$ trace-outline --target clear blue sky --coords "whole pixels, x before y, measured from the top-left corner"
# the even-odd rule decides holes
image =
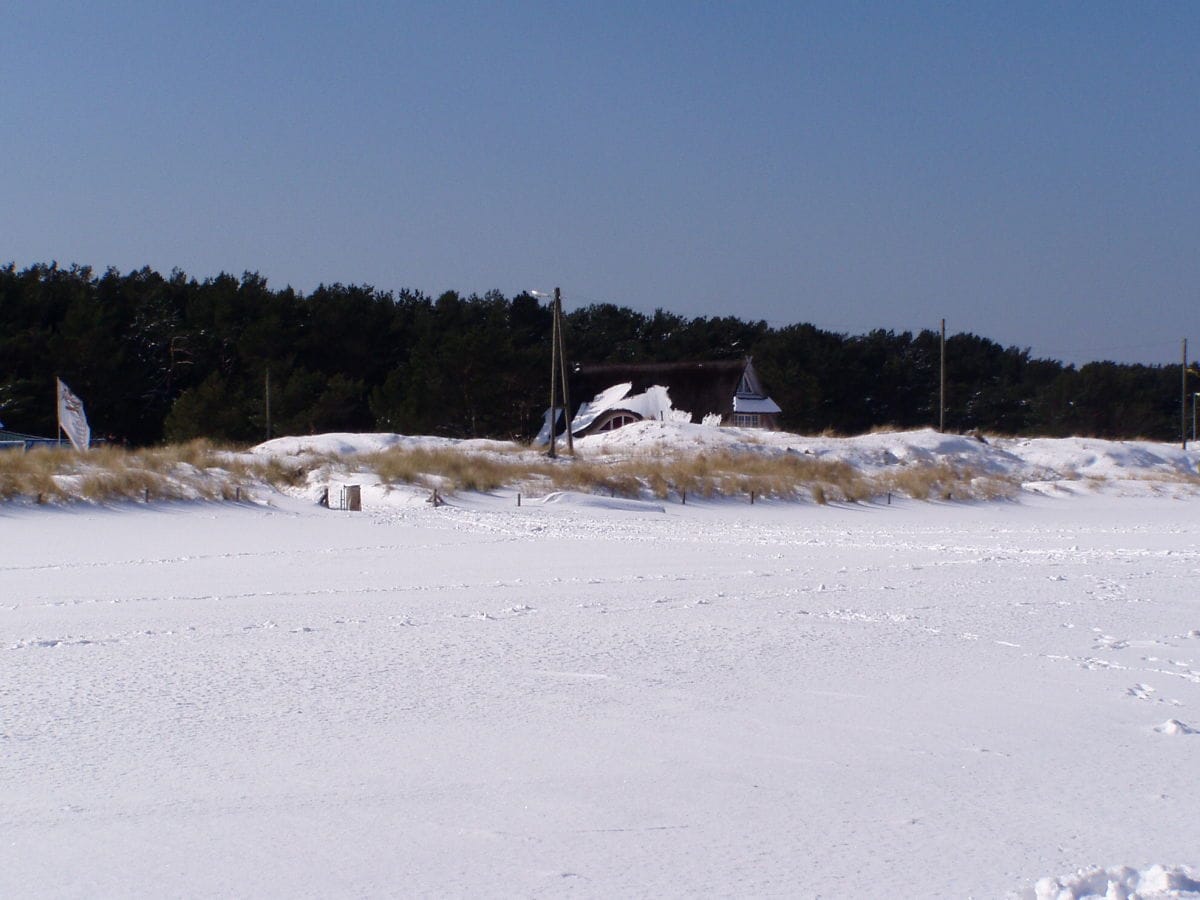
[[[990,3],[612,2],[607,3],[8,3],[0,32],[0,261],[181,269],[198,278],[255,269],[277,288],[339,281],[436,293],[562,287],[568,308],[592,302],[819,326],[846,332],[949,326],[1065,360],[1174,361],[1185,335],[1200,356],[1200,2]]]

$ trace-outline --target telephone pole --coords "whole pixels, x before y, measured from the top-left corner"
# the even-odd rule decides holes
[[[557,458],[556,436],[558,416],[558,379],[562,381],[562,402],[566,427],[567,453],[574,455],[573,436],[571,429],[571,409],[564,332],[562,318],[561,290],[556,286],[551,307],[552,317],[550,411],[548,457]],[[545,296],[535,292],[530,292],[535,296]]]
[[[1187,446],[1187,424],[1186,420],[1187,390],[1187,375],[1188,363],[1187,338],[1182,338],[1181,390],[1181,437],[1182,447],[1186,452]]]
[[[562,387],[564,411],[564,417],[566,425],[567,454],[574,455],[573,436],[571,425],[571,404],[569,390],[569,384],[562,313],[561,294],[560,289],[556,286],[554,294],[555,318],[558,343],[558,354]]]
[[[945,339],[946,330],[945,319],[942,317],[940,331],[940,367],[939,390],[939,432],[944,433],[945,429]]]
[[[551,307],[552,318],[551,363],[549,428],[549,443],[548,456],[552,459],[557,457],[556,445],[557,417],[557,380],[559,368],[558,352],[559,348],[559,337],[558,333],[559,323],[557,312],[557,296]]]

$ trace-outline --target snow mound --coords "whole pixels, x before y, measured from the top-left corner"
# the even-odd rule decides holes
[[[701,452],[753,453],[765,456],[800,454],[828,461],[845,462],[867,476],[904,466],[949,465],[981,475],[1009,478],[1028,485],[1064,481],[1095,485],[1105,481],[1131,480],[1195,482],[1198,474],[1196,451],[1164,443],[1073,438],[1011,439],[942,434],[932,429],[878,433],[845,438],[801,435],[733,427],[717,428],[661,421],[643,421],[606,433],[593,435],[577,441],[577,451],[587,455],[626,455]]]
[[[710,425],[652,419],[646,419],[609,432],[602,432],[577,439],[575,443],[576,451],[585,455],[631,456],[636,454],[717,451],[738,452],[753,451],[780,453],[786,449],[787,443],[779,443],[778,439],[783,433],[729,427],[715,428]],[[794,443],[798,436],[787,435]]]
[[[1017,490],[1054,497],[1075,497],[1101,493],[1129,496],[1191,497],[1200,492],[1200,451],[1166,443],[1075,438],[1001,438],[939,433],[933,429],[875,433],[853,437],[810,436],[748,428],[719,427],[682,421],[688,414],[674,412],[575,440],[575,450],[578,457],[601,461],[626,460],[648,457],[682,457],[706,454],[734,457],[796,457],[846,465],[866,479],[892,480],[910,469],[939,469],[950,480],[973,484],[1004,483]],[[252,455],[289,460],[340,458],[348,461],[357,456],[391,450],[449,451],[535,462],[542,455],[538,448],[508,441],[380,434],[331,433],[320,435],[277,438],[254,447]],[[628,385],[623,383],[596,397],[597,409],[618,403],[626,407]],[[656,395],[656,389],[639,396],[669,407],[669,397]]]
[[[1196,466],[1179,447],[1145,441],[1115,441],[1081,438],[1066,438],[1056,439],[1043,438],[1005,441],[1011,451],[1030,468],[1040,467],[1058,473],[1073,471],[1084,477],[1114,478],[1130,472],[1188,475],[1196,472]]]
[[[623,511],[650,512],[664,513],[665,509],[661,505],[643,501],[601,496],[568,491],[551,493],[537,502],[547,505],[555,505]]]
[[[1016,895],[1023,900],[1085,900],[1089,898],[1103,898],[1107,900],[1165,900],[1169,898],[1200,898],[1200,882],[1188,867],[1167,867],[1155,865],[1143,870],[1126,867],[1081,869],[1073,875],[1041,878],[1032,890]]]
[[[480,439],[456,439],[431,436],[410,436],[391,433],[327,433],[318,435],[283,437],[273,439],[253,447],[251,453],[268,456],[284,456],[323,455],[346,456],[380,452],[396,448],[407,449],[454,449],[481,452],[503,452],[518,449],[518,445],[507,441]]]
[[[1187,724],[1175,719],[1169,719],[1161,725],[1155,727],[1155,731],[1162,734],[1174,736],[1179,735],[1191,735],[1197,733],[1197,729]]]

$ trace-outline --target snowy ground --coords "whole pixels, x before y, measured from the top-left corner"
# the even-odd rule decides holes
[[[1020,502],[833,506],[777,503],[617,503],[568,495],[518,507],[512,494],[464,496],[437,510],[402,491],[356,515],[277,495],[269,505],[191,504],[122,508],[0,509],[0,896],[580,896],[971,897],[1104,895],[1200,896],[1200,804],[1200,600],[1200,501],[1093,489],[1067,499],[1025,492]]]

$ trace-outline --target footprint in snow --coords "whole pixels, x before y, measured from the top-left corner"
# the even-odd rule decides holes
[[[1139,700],[1151,700],[1155,689],[1148,685],[1142,683],[1138,683],[1126,690],[1126,695]]]
[[[1161,725],[1155,727],[1154,731],[1162,734],[1171,736],[1192,735],[1199,733],[1197,729],[1185,723],[1175,719],[1169,719]]]

